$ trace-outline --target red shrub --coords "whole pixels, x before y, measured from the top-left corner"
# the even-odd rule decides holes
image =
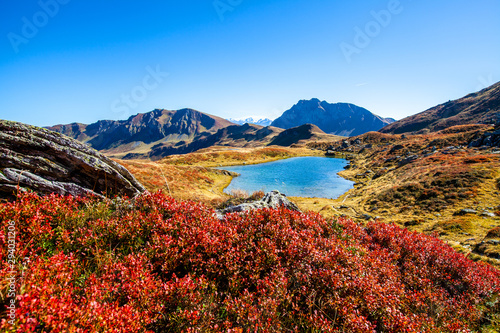
[[[349,220],[327,221],[315,214],[305,214],[284,210],[260,210],[243,215],[231,214],[218,221],[213,211],[200,204],[176,201],[161,194],[145,194],[134,202],[119,202],[52,196],[40,198],[30,194],[20,196],[16,203],[0,205],[0,220],[15,222],[18,260],[31,259],[23,278],[17,281],[16,318],[14,328],[24,332],[44,331],[59,332],[147,332],[181,331],[190,332],[251,332],[310,331],[333,332],[453,332],[478,329],[483,320],[498,310],[494,301],[500,289],[499,272],[489,266],[472,262],[437,239],[389,225],[374,223],[364,228]],[[0,231],[1,259],[7,259],[6,237],[8,229],[6,222]],[[0,272],[2,282],[9,275],[5,264]],[[6,330],[10,325],[4,318],[0,326]],[[0,290],[5,296],[8,286],[4,282]],[[3,295],[2,302],[5,307],[10,300]]]

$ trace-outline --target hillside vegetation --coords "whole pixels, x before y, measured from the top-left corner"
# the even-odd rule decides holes
[[[1,328],[5,331],[30,332],[388,332],[439,332],[498,331],[500,272],[488,265],[473,262],[435,238],[403,229],[395,225],[370,222],[365,228],[347,219],[326,220],[317,214],[280,210],[261,210],[243,214],[227,214],[222,221],[215,217],[214,211],[199,203],[177,201],[160,193],[143,195],[134,200],[63,197],[52,195],[41,198],[33,194],[23,194],[13,203],[0,204],[0,220],[7,221],[0,230],[0,262],[7,262],[7,241],[11,227],[15,232],[18,279],[10,285],[10,268],[2,264],[0,272],[2,310],[9,303],[8,290],[17,290],[14,326],[2,319]],[[7,318],[4,309],[1,318]]]
[[[479,124],[493,124],[500,120],[500,82],[499,82],[476,93],[470,94],[457,100],[447,102],[420,113],[405,118],[388,125],[379,131],[385,133],[399,134],[411,132],[421,134],[440,131],[453,126]]]
[[[491,229],[500,226],[499,207],[500,149],[492,147],[467,147],[470,143],[492,128],[487,125],[465,125],[453,127],[436,133],[419,135],[392,135],[373,132],[330,145],[323,145],[323,149],[351,160],[351,166],[340,175],[357,182],[354,189],[337,200],[325,202],[317,199],[318,204],[314,205],[308,200],[299,199],[297,203],[304,209],[319,211],[326,216],[338,216],[345,215],[361,221],[375,219],[388,223],[394,222],[413,230],[437,235],[465,253],[472,253],[473,258],[477,255],[497,265],[500,253],[496,247],[496,237],[485,238]]]

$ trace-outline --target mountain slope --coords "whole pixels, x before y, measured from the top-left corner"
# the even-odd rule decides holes
[[[333,135],[327,134],[315,125],[309,124],[304,125],[288,129],[282,132],[271,141],[269,145],[289,146],[300,143],[302,141],[331,141],[340,140],[340,137],[337,138]]]
[[[380,130],[379,132],[397,134],[412,132],[417,133],[436,132],[452,126],[459,125],[490,123],[498,121],[500,110],[500,82],[495,84],[479,92],[468,95],[460,99],[442,104],[420,113],[403,119],[387,126]]]
[[[88,144],[94,148],[109,153],[121,153],[133,151],[148,151],[151,146],[163,142],[177,143],[182,141],[189,142],[196,138],[207,136],[216,132],[220,129],[233,124],[226,120],[221,118],[190,109],[184,109],[176,111],[157,109],[150,112],[133,116],[126,120],[115,121],[103,120],[89,125],[79,124],[59,125],[47,128],[66,135]]]
[[[302,100],[287,111],[280,117],[273,121],[272,126],[288,129],[306,124],[313,124],[317,126],[326,133],[343,136],[353,136],[362,134],[371,131],[376,131],[389,124],[391,120],[380,117],[365,109],[352,104],[342,103],[331,104],[317,99]]]
[[[252,148],[276,145],[283,146],[302,145],[308,142],[315,141],[336,141],[341,139],[336,136],[327,134],[320,130],[317,126],[308,124],[299,127],[286,130],[270,126],[266,127],[248,123],[244,125],[235,125],[226,127],[209,136],[197,139],[189,143],[181,144],[165,143],[161,143],[152,147],[150,152],[146,154],[128,154],[122,159],[143,159],[148,158],[152,160],[157,160],[170,155],[185,154],[197,151],[201,149],[217,146],[233,147],[238,148]]]
[[[183,154],[193,152],[197,150],[214,146],[249,147],[260,147],[268,145],[271,140],[284,130],[273,127],[264,127],[252,124],[246,124],[244,125],[233,125],[218,130],[217,132],[207,136],[198,138],[188,143],[177,143],[177,144],[166,142],[160,143],[152,147],[150,152],[146,155],[141,156],[134,154],[128,154],[123,158],[127,159],[142,158],[146,157],[154,160],[175,154]]]

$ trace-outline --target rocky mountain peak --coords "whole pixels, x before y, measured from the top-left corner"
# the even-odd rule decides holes
[[[345,136],[353,136],[362,134],[371,131],[376,131],[390,123],[390,119],[385,119],[378,116],[365,109],[352,104],[344,103],[339,103],[333,104],[314,98],[310,100],[301,100],[271,124],[274,126],[287,129],[309,123],[317,126],[326,133]]]

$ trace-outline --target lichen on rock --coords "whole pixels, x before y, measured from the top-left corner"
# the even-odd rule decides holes
[[[13,198],[18,190],[24,191],[29,189],[43,195],[53,193],[64,195],[86,195],[91,194],[103,196],[123,195],[133,197],[145,191],[144,187],[122,166],[93,149],[75,140],[55,132],[29,125],[10,121],[0,120],[0,198]]]

